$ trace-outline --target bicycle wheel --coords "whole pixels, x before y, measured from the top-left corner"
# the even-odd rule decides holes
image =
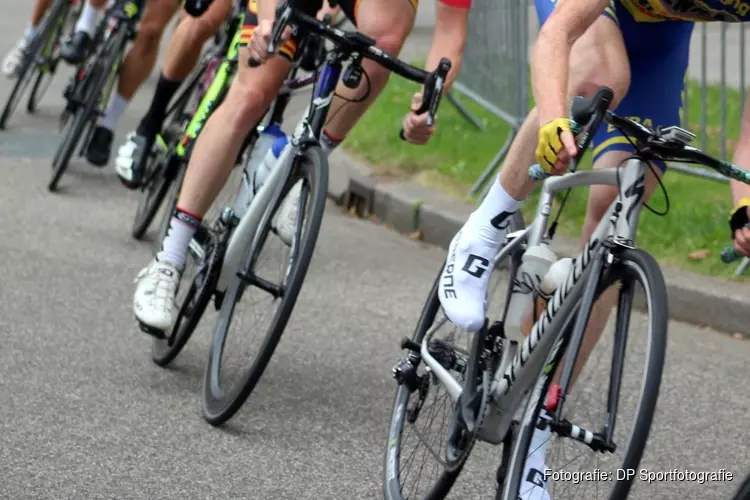
[[[293,163],[289,178],[285,180],[278,197],[268,206],[256,231],[254,240],[257,244],[252,245],[240,268],[242,272],[231,277],[223,297],[204,375],[203,392],[203,416],[211,425],[220,425],[232,417],[244,403],[254,389],[274,352],[291,314],[299,294],[311,260],[318,236],[325,207],[328,178],[327,160],[319,147],[311,146],[299,155],[293,155]],[[296,234],[289,249],[289,257],[275,267],[281,274],[277,285],[268,278],[271,266],[264,266],[265,259],[283,255],[286,246],[272,229],[273,218],[292,189],[300,185],[300,198]],[[253,324],[257,331],[264,332],[260,346],[253,353],[251,348],[227,348],[227,341],[243,340],[250,336],[251,327],[240,327],[230,335],[229,328],[245,319],[238,306],[243,295],[249,295],[242,304],[250,306],[266,295],[271,296],[276,309],[266,327],[263,319],[254,319]],[[242,353],[239,362],[228,359],[230,353]],[[273,249],[274,242],[281,244]]]
[[[58,147],[53,163],[53,174],[48,186],[49,191],[55,191],[60,179],[66,170],[72,155],[81,138],[85,135],[84,131],[86,127],[97,115],[97,110],[101,100],[101,95],[108,78],[113,74],[117,74],[121,54],[127,39],[127,30],[120,29],[103,53],[102,57],[94,62],[83,82],[81,94],[83,106],[77,106],[73,119],[67,121],[63,134],[63,139]]]
[[[205,226],[201,226],[193,238],[189,245],[180,285],[175,298],[175,303],[178,313],[171,331],[163,338],[154,337],[152,345],[152,359],[157,365],[165,367],[177,357],[187,343],[210,300],[210,290],[205,290],[209,276],[209,271],[205,256],[211,255],[211,235]],[[183,166],[179,171],[177,177],[172,184],[171,195],[169,201],[169,210],[165,219],[168,221],[176,205],[179,191],[186,170]],[[163,224],[162,230],[166,233],[167,224]],[[162,233],[160,240],[164,237]]]
[[[460,473],[471,450],[471,444],[460,450],[453,444],[446,446],[455,405],[448,396],[446,389],[426,367],[418,351],[410,350],[403,342],[402,347],[407,352],[393,370],[400,382],[396,391],[385,451],[383,487],[385,500],[439,500],[445,498]],[[412,347],[421,346],[426,334],[431,333],[428,350],[433,357],[461,383],[465,377],[464,371],[468,361],[471,342],[476,335],[460,331],[453,326],[442,311],[438,295],[438,288],[443,266],[440,270],[432,286],[410,342]],[[516,213],[511,220],[509,232],[523,229],[524,225],[521,213]],[[428,441],[439,443],[437,451]],[[435,429],[438,437],[429,437]],[[425,466],[427,460],[435,463]],[[428,478],[422,477],[422,473],[428,473]],[[421,464],[414,462],[420,459],[424,460]]]
[[[46,93],[53,79],[60,60],[59,54],[60,46],[60,40],[65,26],[65,22],[57,21],[54,27],[54,30],[51,36],[44,44],[41,56],[42,64],[37,65],[37,73],[27,104],[27,111],[33,114],[38,110],[39,103]],[[62,14],[62,16],[67,16],[67,7]]]
[[[630,492],[633,476],[620,477],[616,470],[637,470],[643,454],[656,407],[665,356],[668,321],[666,288],[660,268],[652,255],[638,249],[624,249],[615,253],[615,262],[600,275],[597,293],[599,297],[609,290],[617,292],[617,302],[614,333],[612,337],[611,356],[596,355],[597,351],[590,355],[579,379],[588,373],[609,387],[599,391],[578,380],[573,389],[583,387],[582,397],[589,400],[599,396],[616,401],[618,405],[612,420],[614,450],[595,451],[582,441],[596,442],[599,429],[584,422],[594,406],[589,401],[578,407],[572,392],[565,396],[564,414],[560,425],[553,424],[549,445],[569,445],[577,448],[573,451],[549,452],[546,466],[553,478],[550,494],[551,498],[625,499]],[[530,452],[532,437],[554,373],[561,363],[571,330],[569,326],[562,330],[557,342],[561,342],[560,348],[551,350],[544,366],[548,368],[541,373],[528,400],[509,462],[506,484],[502,498],[514,500],[530,492],[522,490],[524,465]],[[644,323],[638,318],[631,322],[631,315],[636,285],[640,286],[645,297],[646,331],[645,338],[632,337],[631,326]],[[576,482],[566,481],[554,482],[555,474],[573,472],[600,470],[611,474],[608,479]],[[623,372],[625,349],[645,346],[642,373]],[[634,408],[630,441],[623,442],[619,439],[624,426],[614,425],[623,408]],[[596,464],[573,465],[587,450],[596,460]],[[600,373],[588,365],[597,365],[600,358],[606,366]],[[625,450],[622,460],[614,458],[613,451]],[[609,348],[601,338],[596,348],[604,350]],[[622,384],[633,385],[633,392],[622,391]],[[575,434],[580,435],[579,441],[570,437]],[[605,401],[605,413],[610,412]],[[594,316],[587,314],[587,321]],[[579,488],[588,488],[584,493]]]

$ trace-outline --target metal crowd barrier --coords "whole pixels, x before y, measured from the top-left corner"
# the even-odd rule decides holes
[[[486,169],[470,190],[469,197],[483,190],[482,195],[486,193],[494,174],[497,170],[528,111],[528,62],[529,32],[528,27],[529,3],[516,0],[492,0],[473,2],[469,23],[469,38],[467,42],[460,75],[452,88],[454,93],[472,100],[510,125],[510,131],[503,144]],[[462,105],[453,93],[448,97],[462,114],[478,128],[481,124]]]
[[[533,24],[535,13],[529,3],[516,0],[494,0],[474,3],[470,17],[469,37],[461,73],[453,89],[463,97],[469,98],[510,125],[510,131],[499,151],[469,191],[468,195],[485,194],[508,149],[528,111],[528,60],[529,48],[535,34]],[[731,88],[740,92],[740,109],[744,108],[747,59],[745,25],[740,23],[700,23],[695,26],[691,43],[691,55],[687,78],[699,83],[700,109],[698,117],[689,115],[687,104],[682,111],[683,126],[698,134],[699,147],[705,148],[709,138],[718,134],[721,158],[731,160],[731,144],[738,139],[728,133],[727,94]],[[707,90],[713,86],[719,88],[720,102],[720,126],[716,129],[708,126],[709,95]],[[713,171],[692,165],[672,164],[670,170],[727,183],[726,178]],[[469,113],[452,94],[447,97],[475,127],[482,129],[481,123]],[[734,274],[740,276],[750,265],[750,259],[744,259]],[[685,86],[685,102],[693,97]]]

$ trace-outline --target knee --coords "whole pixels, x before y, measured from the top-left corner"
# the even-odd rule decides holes
[[[373,37],[376,41],[376,46],[388,54],[394,57],[398,57],[403,46],[407,35],[395,30],[392,32],[386,33],[380,36]],[[379,64],[372,63],[366,69],[372,83],[381,82],[386,82],[391,72]]]
[[[592,51],[589,59],[583,68],[574,68],[572,73],[577,79],[572,82],[571,89],[578,95],[591,96],[602,86],[607,86],[614,92],[613,109],[623,99],[628,90],[630,83],[630,69],[627,63],[619,65],[611,63],[605,55],[599,51]]]
[[[257,118],[266,108],[275,95],[274,91],[270,89],[266,89],[261,85],[258,84],[250,85],[246,83],[240,83],[236,81],[233,85],[222,105],[224,109],[224,118],[231,129],[245,132],[257,123]]]
[[[137,37],[135,43],[148,50],[157,50],[162,35],[165,28],[165,24],[151,20],[144,20],[139,27]]]
[[[629,61],[620,34],[606,29],[594,29],[576,42],[571,58],[571,76],[570,89],[577,95],[592,96],[600,86],[606,86],[612,89],[614,94],[613,109],[623,98],[629,89],[631,77]]]
[[[214,19],[206,15],[198,18],[193,18],[189,17],[184,20],[189,40],[196,44],[201,45],[215,34],[221,26],[221,21],[217,24]]]

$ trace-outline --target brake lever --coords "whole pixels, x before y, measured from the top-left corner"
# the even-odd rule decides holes
[[[269,42],[267,51],[271,55],[275,53],[279,41],[289,23],[292,16],[292,7],[286,2],[276,11],[276,20],[274,24],[274,27],[271,38]],[[262,63],[259,62],[249,57],[248,65],[253,68],[259,67]]]
[[[419,109],[414,113],[420,115],[426,112],[428,113],[426,123],[428,127],[434,126],[435,118],[442,96],[447,76],[452,66],[450,60],[442,57],[435,71],[431,72],[427,77],[424,84],[424,90],[422,102]],[[406,141],[403,128],[400,129],[399,136],[400,139]]]

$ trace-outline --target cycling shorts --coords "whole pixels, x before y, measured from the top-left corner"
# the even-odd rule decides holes
[[[664,20],[657,22],[637,22],[620,0],[612,0],[603,14],[618,25],[622,34],[630,65],[631,81],[627,95],[622,99],[616,110],[618,114],[642,123],[649,127],[679,125],[681,121],[685,79],[689,58],[690,39],[694,23],[685,21]],[[633,147],[626,137],[609,125],[603,124],[593,137],[592,144],[594,161],[607,151],[618,151],[633,152]],[[553,0],[534,0],[540,26],[547,20],[557,2]],[[654,162],[663,172],[667,167],[661,162]]]

